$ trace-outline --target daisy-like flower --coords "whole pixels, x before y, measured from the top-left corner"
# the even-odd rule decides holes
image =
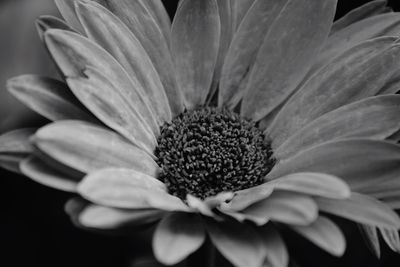
[[[341,256],[345,249],[345,238],[329,215],[339,216],[359,223],[374,252],[379,255],[379,234],[393,250],[400,251],[399,235],[400,221],[393,209],[400,208],[400,148],[398,144],[400,125],[400,96],[394,94],[399,90],[400,70],[400,15],[389,10],[384,1],[372,1],[333,23],[336,0],[181,0],[172,24],[159,0],[113,0],[79,1],[55,0],[66,22],[47,16],[40,18],[37,23],[40,35],[63,76],[63,81],[28,75],[9,80],[8,87],[18,99],[53,122],[39,129],[22,129],[3,135],[0,140],[0,161],[3,166],[22,173],[43,184],[77,194],[81,197],[70,201],[65,208],[76,224],[84,228],[100,230],[122,230],[145,224],[156,224],[153,241],[154,256],[166,265],[178,263],[197,250],[207,241],[236,267],[288,266],[289,256],[280,232],[284,228],[291,229],[333,255]]]

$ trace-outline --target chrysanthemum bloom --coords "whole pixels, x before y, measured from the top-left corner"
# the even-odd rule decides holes
[[[1,164],[46,185],[79,194],[81,198],[70,201],[66,208],[76,224],[85,228],[101,230],[125,229],[144,224],[157,223],[153,241],[154,255],[163,264],[176,264],[201,247],[207,239],[234,267],[287,266],[289,257],[279,230],[287,227],[334,255],[341,256],[345,249],[345,238],[328,214],[340,216],[359,223],[375,252],[379,255],[378,232],[392,249],[400,251],[399,235],[400,221],[393,209],[400,208],[400,147],[397,143],[400,127],[400,96],[393,94],[398,91],[400,78],[400,45],[397,40],[400,30],[400,15],[387,9],[384,1],[373,1],[333,23],[336,1],[292,0],[232,0],[182,0],[171,25],[160,0],[134,0],[58,1],[60,10],[68,24],[51,17],[43,17],[37,21],[40,35],[63,76],[64,82],[33,76],[21,76],[8,81],[9,89],[17,98],[53,122],[39,129],[16,130],[1,137]]]

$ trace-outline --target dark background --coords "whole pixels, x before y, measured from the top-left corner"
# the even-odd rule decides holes
[[[20,267],[24,266],[37,267],[81,267],[125,266],[129,255],[139,255],[149,248],[147,243],[140,247],[132,246],[131,241],[126,238],[103,236],[83,231],[73,227],[64,211],[64,204],[70,195],[37,184],[25,178],[0,169],[0,246],[0,266]],[[286,239],[290,239],[289,246],[290,253],[296,257],[298,263],[301,267],[322,266],[364,266],[368,267],[383,266],[400,266],[400,256],[391,251],[383,245],[382,259],[378,260],[368,251],[355,225],[343,220],[337,220],[344,230],[348,243],[348,249],[343,258],[339,259],[332,257],[305,241],[290,233],[286,233]],[[361,0],[355,1],[341,0],[338,7],[337,18],[354,8],[369,1]],[[173,14],[176,7],[177,1],[173,0],[165,0],[169,13]],[[27,121],[16,120],[10,127],[38,123],[31,119]],[[391,0],[388,4],[396,10],[400,10],[400,0]],[[6,1],[2,0],[0,4],[0,10]],[[19,21],[16,16],[15,23]],[[4,90],[2,85],[0,90]]]

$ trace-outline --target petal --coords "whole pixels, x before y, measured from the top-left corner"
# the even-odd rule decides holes
[[[366,243],[366,244],[373,254],[378,258],[380,258],[381,252],[380,246],[378,233],[376,228],[375,226],[365,225],[360,225],[359,224],[361,233]]]
[[[334,16],[337,0],[320,1],[300,0],[290,0],[274,22],[265,38],[252,68],[241,111],[244,116],[255,120],[259,120],[269,113],[290,95],[300,82],[311,66],[316,52],[318,51],[328,35]]]
[[[27,106],[38,113],[47,118],[54,121],[59,120],[66,120],[71,119],[89,121],[97,121],[79,106],[80,104],[64,83],[50,78],[41,77],[33,75],[22,75],[14,78],[8,81],[7,86],[10,91],[13,95]]]
[[[279,190],[290,191],[309,195],[314,196],[319,196],[329,198],[341,199],[350,197],[351,192],[347,184],[340,179],[334,176],[321,173],[296,173],[290,175],[284,176],[269,182],[268,183],[272,185],[275,190]]]
[[[173,213],[166,217],[162,220],[156,229],[153,239],[153,251],[155,256],[158,261],[164,264],[169,265],[175,264],[183,260],[201,247],[205,240],[205,230],[200,217],[196,214]]]
[[[152,63],[145,50],[135,36],[131,32],[127,26],[108,10],[95,2],[77,2],[76,9],[78,16],[89,38],[99,44],[113,56],[124,68],[131,79],[134,80],[138,90],[145,96],[149,106],[154,110],[158,120],[159,125],[171,120],[171,112],[166,94],[160,79]]]
[[[339,177],[349,184],[352,191],[363,192],[383,182],[398,179],[400,171],[400,146],[388,142],[369,140],[356,139],[352,140],[345,140],[326,143],[311,148],[289,159],[277,163],[272,171],[267,175],[267,179],[274,179],[287,174],[298,172],[318,172],[330,174]]]
[[[242,22],[243,19],[254,2],[256,2],[256,0],[242,0],[240,1],[232,1],[232,11],[233,15],[234,29],[237,29]]]
[[[194,211],[210,217],[214,217],[214,214],[210,207],[205,204],[202,200],[196,197],[189,194],[186,198],[187,205]]]
[[[56,160],[81,172],[86,173],[109,167],[122,167],[131,168],[149,175],[154,176],[159,172],[159,168],[152,158],[145,152],[133,145],[117,134],[104,128],[88,123],[77,121],[59,121],[51,124],[40,129],[35,136],[34,141],[39,149]]]
[[[64,174],[48,165],[43,161],[35,157],[31,157],[21,162],[20,167],[21,171],[24,175],[41,184],[52,188],[68,192],[76,192],[76,188],[79,181],[79,179],[75,179]]]
[[[191,109],[198,105],[204,104],[212,83],[213,74],[217,60],[220,40],[220,22],[217,4],[215,0],[184,0],[178,10],[173,20],[171,37],[171,49],[174,60],[177,75],[180,86],[184,92],[186,107]]]
[[[184,108],[184,101],[183,94],[178,85],[171,55],[168,44],[163,35],[163,33],[157,22],[152,16],[151,9],[148,9],[149,3],[145,4],[150,0],[141,0],[137,1],[125,0],[103,0],[105,6],[124,22],[140,42],[152,61],[160,77],[166,91],[173,115],[176,115],[182,112]]]
[[[0,154],[18,154],[25,155],[29,154],[33,152],[33,148],[29,138],[36,132],[37,128],[22,128],[5,133],[0,136]]]
[[[44,15],[39,17],[36,21],[36,27],[39,33],[39,35],[42,41],[44,40],[44,34],[47,30],[52,29],[58,29],[65,30],[74,31],[67,23],[62,20],[56,17],[47,15]]]
[[[347,27],[342,30],[337,32],[329,37],[317,58],[310,72],[311,74],[332,60],[336,56],[366,40],[382,36],[397,36],[400,31],[400,17],[399,13],[389,13],[375,16],[362,20]]]
[[[281,1],[266,0],[250,1],[234,1],[234,7],[241,9],[247,7],[248,11],[242,22],[233,37],[232,42],[227,53],[225,62],[222,71],[219,95],[219,106],[223,105],[228,107],[233,108],[238,104],[242,97],[246,88],[249,74],[260,47],[262,44],[266,35],[271,28],[274,21],[278,19],[279,14],[289,0]],[[255,2],[251,7],[246,5]],[[236,14],[240,16],[241,14]]]
[[[264,262],[264,266],[273,267],[281,267],[288,266],[289,258],[288,252],[283,239],[273,226],[267,225],[266,227],[260,228],[260,230],[265,249],[266,254],[266,258]]]
[[[367,194],[376,198],[382,199],[400,196],[400,179],[396,178],[397,179],[387,179],[389,180],[378,182],[380,183],[373,184],[368,188],[366,188],[362,193]]]
[[[37,129],[31,128],[25,128],[11,131],[4,134],[0,135],[0,166],[10,171],[20,173],[19,164],[34,151],[31,143],[29,139],[34,134]]]
[[[73,32],[52,29],[47,31],[45,35],[45,40],[48,48],[52,56],[66,77],[73,78],[85,78],[84,71],[90,68],[95,70],[99,73],[103,74],[107,79],[116,89],[118,94],[122,95],[130,105],[132,110],[136,110],[151,127],[155,133],[159,131],[158,124],[152,111],[146,103],[144,96],[139,91],[135,90],[138,86],[127,74],[115,59],[99,46],[85,38]]]
[[[150,12],[157,23],[158,27],[162,30],[164,37],[168,44],[170,40],[171,25],[171,21],[169,16],[161,0],[145,0],[140,2],[145,5],[149,12]]]
[[[308,124],[289,138],[274,151],[274,157],[283,160],[316,145],[330,141],[351,138],[385,139],[400,129],[400,122],[397,115],[400,114],[400,96],[391,96],[381,96],[364,99],[351,104],[346,105],[333,111],[329,112]]]
[[[389,229],[381,228],[379,229],[384,240],[387,245],[394,251],[398,253],[400,253],[400,239],[398,230],[394,229]]]
[[[393,73],[398,71],[398,61],[400,57],[400,45],[390,45],[393,40],[390,36],[378,39],[368,41],[353,48],[338,57],[323,68],[304,84],[302,88],[297,91],[279,113],[267,131],[275,147],[279,146],[289,137],[308,123],[328,112],[350,103],[376,94],[390,79]]]
[[[89,173],[78,186],[78,192],[85,198],[93,202],[98,204],[116,208],[129,209],[148,209],[153,208],[165,210],[186,210],[186,207],[181,200],[167,193],[165,186],[162,182],[155,178],[140,172],[135,171],[131,169],[121,169],[111,168]]]
[[[233,20],[232,8],[233,2],[230,0],[217,0],[221,29],[220,34],[220,38],[218,55],[214,73],[213,78],[211,89],[207,97],[207,102],[212,101],[215,94],[220,85],[221,74],[223,65],[224,64],[226,55],[230,46],[231,42],[234,33],[233,24],[232,26]]]
[[[352,24],[367,18],[387,12],[387,0],[374,0],[376,1],[371,1],[357,8],[352,10],[344,16],[336,21],[333,25],[331,29],[331,35],[351,25]]]
[[[79,222],[85,227],[89,228],[93,228],[103,230],[111,230],[120,228],[131,227],[135,227],[152,223],[157,221],[161,218],[163,214],[161,211],[152,209],[146,210],[127,210],[110,208],[102,206],[94,205],[88,205],[84,210],[80,212],[79,217]]]
[[[396,196],[392,196],[383,198],[380,198],[380,200],[393,209],[396,210],[400,209],[400,196],[397,194]]]
[[[57,6],[59,11],[63,17],[71,27],[80,32],[83,32],[83,29],[76,15],[74,5],[75,0],[55,0],[55,2]]]
[[[146,151],[151,155],[157,143],[155,135],[143,118],[117,89],[101,73],[91,68],[84,70],[85,77],[67,78],[67,82],[71,89],[80,101],[84,103],[89,110],[108,126],[121,134],[133,143]]]
[[[231,210],[236,211],[242,210],[259,201],[268,197],[272,194],[273,190],[274,189],[272,185],[268,183],[266,183],[251,188],[238,191],[234,193],[234,196],[231,201],[227,203],[222,205],[223,208],[227,210]]]
[[[346,241],[344,236],[341,230],[330,220],[324,217],[320,216],[316,221],[311,224],[307,226],[291,226],[291,228],[312,242],[319,247],[331,254],[339,257],[343,255],[345,251],[346,245]]]
[[[270,220],[287,224],[302,225],[308,225],[316,219],[318,215],[318,208],[314,200],[310,197],[296,193],[279,191],[281,192],[274,192],[270,197],[258,202],[240,212],[245,215],[260,219],[260,223],[264,220],[264,224]]]
[[[222,205],[222,204],[232,200],[234,196],[234,193],[230,192],[221,192],[217,194],[218,195],[207,197],[204,201],[204,203],[212,209],[213,209]]]
[[[207,230],[212,242],[223,256],[235,266],[258,267],[262,266],[266,254],[263,242],[260,236],[251,225],[243,224],[233,221],[228,221],[221,223],[209,220],[207,222]]]
[[[343,200],[337,200],[322,198],[315,199],[321,212],[322,211],[357,222],[373,226],[376,226],[400,229],[400,219],[396,213],[385,204],[373,198],[364,195],[353,193],[349,199]]]
[[[75,227],[84,228],[84,226],[80,223],[79,218],[80,213],[89,205],[90,205],[87,201],[79,197],[77,197],[71,199],[67,201],[64,207],[65,212],[69,215],[71,220]]]

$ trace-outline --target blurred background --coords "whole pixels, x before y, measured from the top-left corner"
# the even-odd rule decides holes
[[[105,236],[86,232],[75,228],[64,213],[64,204],[70,195],[37,184],[25,178],[0,169],[0,205],[1,209],[0,224],[0,242],[2,248],[0,254],[0,266],[11,267],[29,266],[34,267],[81,267],[126,266],[130,256],[139,257],[150,252],[149,242],[138,243],[123,237]],[[44,120],[19,104],[5,89],[5,83],[8,78],[19,74],[32,73],[56,77],[54,66],[40,42],[33,22],[39,15],[48,14],[59,16],[52,0],[0,0],[0,134],[11,129],[44,124]],[[356,226],[343,220],[337,220],[344,231],[347,238],[349,248],[343,258],[339,259],[332,257],[291,233],[286,233],[286,237],[290,242],[289,251],[295,256],[299,267],[326,266],[363,266],[372,267],[383,266],[387,267],[400,266],[400,256],[383,247],[382,260],[378,260],[368,251]],[[337,19],[350,10],[368,2],[367,0],[339,0]],[[170,15],[173,16],[178,0],[163,0]],[[400,12],[400,0],[389,0],[389,6]],[[135,266],[149,266],[144,264]]]

